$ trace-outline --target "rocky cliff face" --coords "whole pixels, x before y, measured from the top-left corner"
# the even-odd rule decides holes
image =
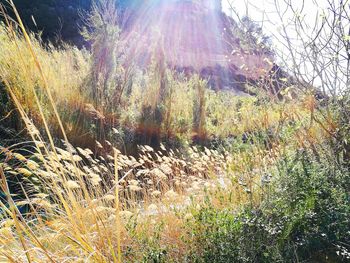
[[[199,73],[203,78],[208,78],[212,87],[216,89],[228,88],[242,91],[246,82],[255,82],[264,78],[271,69],[273,60],[270,54],[242,48],[239,36],[235,36],[236,23],[221,11],[221,1],[211,0],[200,1],[190,0],[159,0],[145,3],[133,8],[130,13],[126,11],[125,26],[121,37],[130,47],[132,56],[138,58],[140,64],[147,64],[153,55],[163,56],[168,66],[175,68],[186,73]]]

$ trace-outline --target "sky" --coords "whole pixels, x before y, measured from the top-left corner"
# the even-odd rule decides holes
[[[223,8],[226,13],[235,17],[235,15],[232,10],[232,6],[240,16],[247,15],[262,26],[265,33],[275,38],[274,44],[279,48],[283,50],[284,49],[280,42],[282,40],[277,37],[281,31],[281,24],[284,23],[286,26],[290,20],[295,16],[292,10],[286,10],[285,0],[222,0]],[[311,29],[315,23],[316,19],[323,12],[321,11],[327,7],[327,0],[290,0],[303,18],[305,22]],[[279,13],[284,13],[283,20],[282,22],[281,19],[277,13],[278,7],[281,12]],[[291,35],[294,32],[290,31]]]
[[[275,30],[280,23],[280,19],[276,12],[278,7],[279,7],[281,11],[284,11],[286,7],[285,0],[222,0],[223,8],[226,13],[232,14],[231,7],[235,8],[237,12],[241,15],[247,14],[256,21],[261,21],[265,20],[265,30],[270,31]],[[327,0],[286,0],[291,2],[298,12],[302,10],[301,14],[304,15],[306,23],[310,24],[314,22],[318,12],[327,7]],[[287,10],[284,17],[285,21],[293,17],[293,13],[291,10]],[[273,23],[267,23],[267,20],[271,21]]]
[[[295,50],[304,48],[301,41],[294,36],[295,32],[294,28],[287,25],[294,19],[296,12],[303,19],[305,27],[305,33],[311,35],[312,30],[317,20],[319,22],[323,12],[326,8],[328,4],[328,0],[247,0],[222,0],[223,9],[228,15],[232,15],[235,19],[236,15],[232,10],[232,6],[240,16],[248,15],[253,20],[261,25],[265,34],[271,37],[273,44],[273,49],[278,52],[277,61],[280,65],[283,60],[286,65],[292,67],[292,60],[287,48],[285,39],[280,35],[283,34],[282,25],[286,26],[288,35],[292,40],[292,45]],[[313,69],[310,65],[305,64],[303,69],[305,74],[313,74]],[[294,12],[286,7],[285,1],[290,1],[295,9]],[[321,83],[320,79],[316,79],[314,85],[319,86]],[[283,14],[283,17],[282,17],[278,14]]]

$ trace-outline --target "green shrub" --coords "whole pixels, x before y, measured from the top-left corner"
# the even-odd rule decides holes
[[[274,177],[273,189],[259,207],[253,208],[246,206],[239,212],[226,208],[222,210],[218,210],[211,207],[210,203],[195,216],[196,220],[191,228],[195,243],[193,251],[198,262],[336,262],[344,262],[349,259],[350,225],[349,188],[350,190],[349,172],[346,168],[335,170],[326,162],[318,163],[311,154],[304,150],[298,152],[293,156],[286,157],[279,163],[278,172]]]

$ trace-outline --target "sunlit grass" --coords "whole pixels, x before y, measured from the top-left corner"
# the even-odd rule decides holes
[[[83,114],[91,100],[84,88],[89,75],[91,55],[86,51],[80,51],[71,47],[60,49],[44,45],[33,36],[27,36],[25,30],[20,34],[10,27],[2,25],[0,29],[0,69],[1,77],[20,115],[31,138],[32,152],[27,157],[17,152],[16,147],[0,148],[0,162],[1,188],[7,200],[1,203],[2,212],[0,223],[0,260],[12,262],[100,262],[148,261],[161,256],[167,250],[166,258],[178,262],[188,257],[196,237],[191,236],[191,227],[204,207],[235,212],[247,207],[255,210],[269,197],[270,189],[277,185],[278,164],[282,159],[300,149],[316,147],[328,138],[327,132],[336,129],[330,115],[327,123],[314,123],[312,117],[315,112],[315,102],[312,95],[301,96],[296,100],[288,99],[277,101],[270,98],[248,97],[236,97],[228,91],[215,92],[207,89],[206,82],[197,76],[186,78],[167,69],[160,73],[157,69],[162,66],[157,62],[144,74],[138,75],[129,94],[124,94],[120,105],[115,106],[121,112],[118,116],[119,127],[151,129],[146,123],[157,124],[157,120],[147,120],[140,124],[145,108],[151,108],[151,118],[154,110],[160,108],[166,118],[158,128],[162,135],[179,137],[185,146],[179,149],[166,147],[162,144],[156,149],[146,145],[138,147],[138,156],[130,156],[117,150],[113,142],[91,140],[95,149],[71,146],[70,139],[88,132],[87,121],[78,122],[76,112]],[[227,150],[224,143],[215,148],[185,144],[198,134],[214,140],[232,140]],[[24,195],[19,198],[10,191],[7,183],[13,176],[20,176],[30,183],[32,189],[23,189]],[[166,79],[169,90],[167,96],[161,96],[160,85]],[[102,118],[115,118],[114,112],[103,112]],[[99,112],[91,106],[87,112],[96,116]],[[28,214],[23,214],[18,208],[29,206]],[[58,148],[56,137],[65,139]],[[259,99],[272,99],[268,103]],[[114,136],[119,130],[113,129]]]

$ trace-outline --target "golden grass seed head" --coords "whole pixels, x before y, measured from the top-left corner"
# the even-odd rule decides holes
[[[156,168],[152,170],[151,173],[152,175],[156,177],[160,180],[166,180],[168,178],[166,174],[158,168]]]
[[[115,200],[115,196],[110,194],[107,195],[102,198],[107,201],[111,201]]]
[[[168,191],[164,194],[165,198],[170,199],[176,199],[178,196],[178,194],[172,189]]]
[[[31,160],[28,160],[27,162],[27,166],[30,170],[35,171],[40,168],[39,163],[38,165],[35,161]]]
[[[17,159],[22,162],[24,162],[28,159],[21,154],[19,153],[13,153],[12,156],[13,156]]]
[[[80,188],[79,184],[75,181],[71,180],[68,180],[66,183],[67,188],[72,189],[78,189]]]
[[[173,171],[169,165],[165,164],[161,164],[159,168],[160,168],[161,171],[165,174],[169,176],[173,174]]]
[[[158,206],[155,204],[150,204],[147,208],[148,211],[157,211],[158,210]]]
[[[122,219],[130,219],[133,215],[134,214],[130,211],[124,210],[125,211],[121,211],[120,210],[119,215]]]
[[[129,185],[128,187],[130,191],[134,192],[138,192],[142,190],[142,188],[136,185]]]
[[[136,176],[137,177],[143,177],[149,174],[150,172],[150,170],[148,169],[145,169],[137,171]]]
[[[161,194],[161,192],[157,190],[154,191],[150,194],[154,197],[159,197]]]
[[[133,179],[128,181],[129,185],[139,186],[137,185],[139,185],[139,181]]]
[[[16,171],[21,174],[27,177],[31,176],[32,174],[33,176],[33,173],[27,169],[25,168],[17,168]]]
[[[148,152],[153,152],[154,150],[151,146],[145,145],[144,148],[145,151]]]

